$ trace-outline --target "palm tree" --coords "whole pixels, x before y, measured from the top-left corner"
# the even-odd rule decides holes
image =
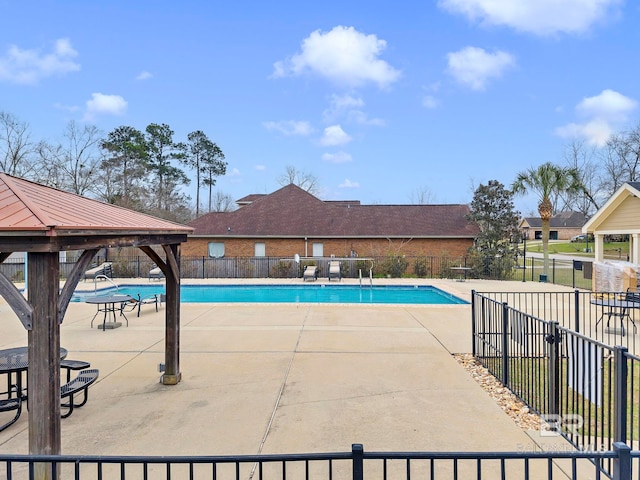
[[[523,195],[529,192],[537,194],[539,198],[538,210],[542,225],[543,269],[544,274],[548,276],[549,266],[549,255],[548,248],[550,225],[550,220],[554,212],[554,208],[551,199],[564,194],[577,194],[584,190],[580,178],[579,171],[574,168],[564,168],[548,162],[536,168],[531,168],[526,171],[519,173],[511,188],[512,192],[517,195]]]

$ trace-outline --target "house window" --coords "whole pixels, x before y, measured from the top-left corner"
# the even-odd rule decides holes
[[[254,256],[257,257],[262,257],[266,256],[266,247],[265,243],[261,242],[257,242],[254,246]]]
[[[210,257],[217,258],[223,258],[225,253],[224,242],[212,242],[208,244],[208,253]]]
[[[313,243],[312,246],[312,256],[315,257],[322,257],[324,256],[323,243]]]

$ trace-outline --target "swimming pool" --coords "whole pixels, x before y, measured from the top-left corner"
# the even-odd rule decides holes
[[[190,303],[335,303],[378,304],[464,304],[469,303],[434,286],[383,286],[363,287],[348,285],[181,285],[181,302]],[[98,295],[125,294],[134,297],[165,293],[164,285],[126,285],[118,288],[100,289]],[[72,301],[82,302],[87,296],[94,296],[93,292],[75,294]]]

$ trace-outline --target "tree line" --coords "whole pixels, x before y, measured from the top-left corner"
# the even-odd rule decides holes
[[[142,131],[130,126],[119,126],[104,136],[96,126],[69,121],[59,141],[32,140],[28,124],[9,113],[0,112],[0,171],[75,194],[93,197],[105,202],[179,222],[189,221],[201,213],[201,203],[206,204],[207,211],[227,211],[233,209],[233,201],[229,196],[214,190],[217,178],[225,174],[227,165],[223,151],[203,131],[197,130],[188,134],[186,141],[177,141],[169,125],[152,123]],[[196,187],[195,208],[191,204],[192,199],[182,189],[191,183],[192,176]],[[205,191],[205,200],[201,202],[201,191]]]

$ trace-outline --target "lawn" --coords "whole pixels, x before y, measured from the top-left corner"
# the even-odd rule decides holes
[[[556,253],[576,255],[581,255],[587,257],[593,257],[593,242],[589,242],[589,246],[590,252],[585,252],[587,246],[586,242],[557,242],[553,241],[549,243],[549,253]],[[604,254],[606,258],[624,260],[626,259],[629,252],[629,242],[609,242],[604,244]],[[538,241],[528,242],[527,247],[527,251],[542,253],[542,243]]]

